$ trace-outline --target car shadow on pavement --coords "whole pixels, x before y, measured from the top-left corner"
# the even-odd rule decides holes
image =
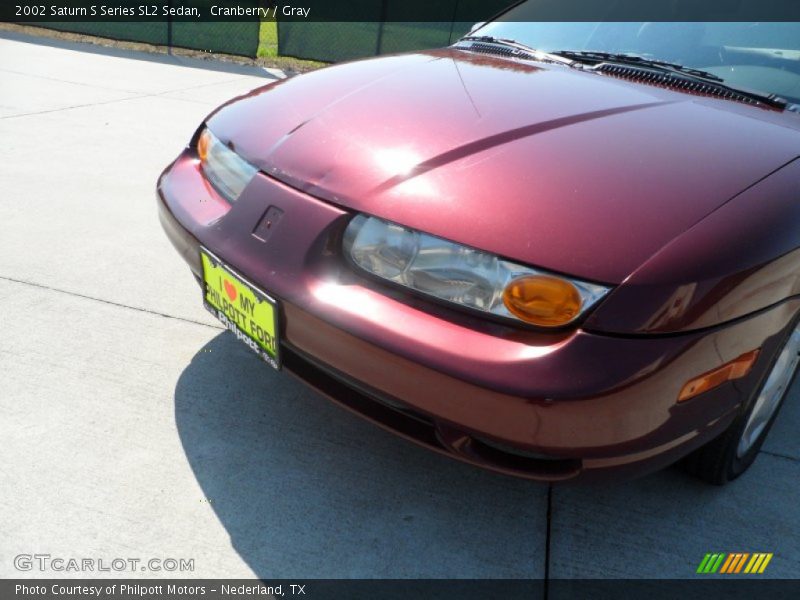
[[[175,389],[175,415],[178,433],[190,465],[210,505],[229,534],[234,548],[259,578],[287,578],[541,578],[544,570],[548,487],[479,470],[414,446],[339,408],[287,374],[274,371],[227,333],[221,333],[200,350],[181,374]]]
[[[273,371],[229,334],[221,333],[200,350],[180,376],[175,392],[176,424],[190,467],[241,557],[259,578],[369,578],[541,578],[544,573],[548,507],[547,486],[486,472],[416,447],[335,406],[287,374]],[[793,577],[800,565],[800,496],[797,483],[800,469],[796,431],[800,421],[800,387],[798,383],[752,471],[725,487],[710,486],[672,468],[635,481],[583,487],[554,487],[551,498],[550,576],[554,578],[690,578],[706,552],[775,552],[768,576]]]

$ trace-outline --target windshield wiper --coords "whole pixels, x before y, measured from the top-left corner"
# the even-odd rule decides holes
[[[738,88],[725,83],[724,79],[709,72],[670,62],[646,58],[633,54],[590,51],[559,50],[550,54],[571,60],[574,66],[577,63],[596,65],[602,63],[610,63],[650,69],[673,76],[700,82],[713,86],[718,89],[732,92],[777,108],[784,108],[788,105],[786,100],[774,94],[760,91]]]
[[[570,66],[573,64],[573,60],[565,57],[549,53],[530,47],[511,39],[503,38],[498,38],[493,36],[483,35],[473,36],[469,35],[464,37],[460,38],[459,42],[476,42],[500,46],[511,50],[511,55],[526,58],[531,58],[536,60],[553,62]]]
[[[638,55],[625,53],[614,53],[595,51],[584,51],[560,50],[552,53],[575,61],[592,63],[599,62],[611,62],[656,68],[662,68],[701,78],[708,81],[722,83],[723,79],[709,72],[684,66],[676,63],[646,58]]]

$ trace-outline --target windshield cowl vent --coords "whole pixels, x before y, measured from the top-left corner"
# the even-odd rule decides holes
[[[740,94],[735,91],[719,87],[712,84],[693,80],[670,74],[632,66],[611,64],[612,63],[601,63],[594,66],[592,70],[616,77],[658,85],[669,88],[736,101],[751,105],[764,106],[761,102],[744,94]]]
[[[482,53],[498,55],[510,57],[527,58],[532,58],[532,55],[519,49],[511,47],[479,42],[472,42],[469,47],[469,50]]]

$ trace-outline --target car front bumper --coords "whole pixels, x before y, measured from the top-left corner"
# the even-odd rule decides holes
[[[388,429],[425,446],[482,467],[542,481],[592,480],[640,475],[664,467],[726,430],[763,374],[784,329],[799,306],[794,300],[720,327],[680,335],[623,337],[578,329],[559,333],[542,333],[491,322],[408,295],[355,272],[341,256],[341,235],[352,214],[259,173],[233,206],[221,199],[202,176],[196,155],[188,148],[160,177],[158,187],[159,219],[173,244],[199,278],[201,244],[281,303],[280,334],[284,367],[333,400]],[[681,387],[689,380],[759,346],[763,350],[750,374],[678,405],[676,401]],[[272,223],[266,236],[262,224],[268,214]]]

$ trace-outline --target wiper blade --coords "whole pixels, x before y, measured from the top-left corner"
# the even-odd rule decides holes
[[[579,63],[595,65],[602,63],[611,63],[655,70],[673,76],[700,82],[713,86],[718,89],[729,91],[777,108],[784,108],[788,105],[786,100],[774,94],[760,91],[738,88],[725,83],[724,79],[709,72],[670,62],[646,58],[634,54],[599,52],[601,51],[583,51],[561,50],[551,54],[569,59],[574,63]]]
[[[501,46],[512,50],[512,55],[563,64],[571,66],[574,61],[568,58],[536,49],[511,39],[497,37],[485,35],[478,35],[474,36],[468,35],[460,39],[459,42],[476,42]]]

